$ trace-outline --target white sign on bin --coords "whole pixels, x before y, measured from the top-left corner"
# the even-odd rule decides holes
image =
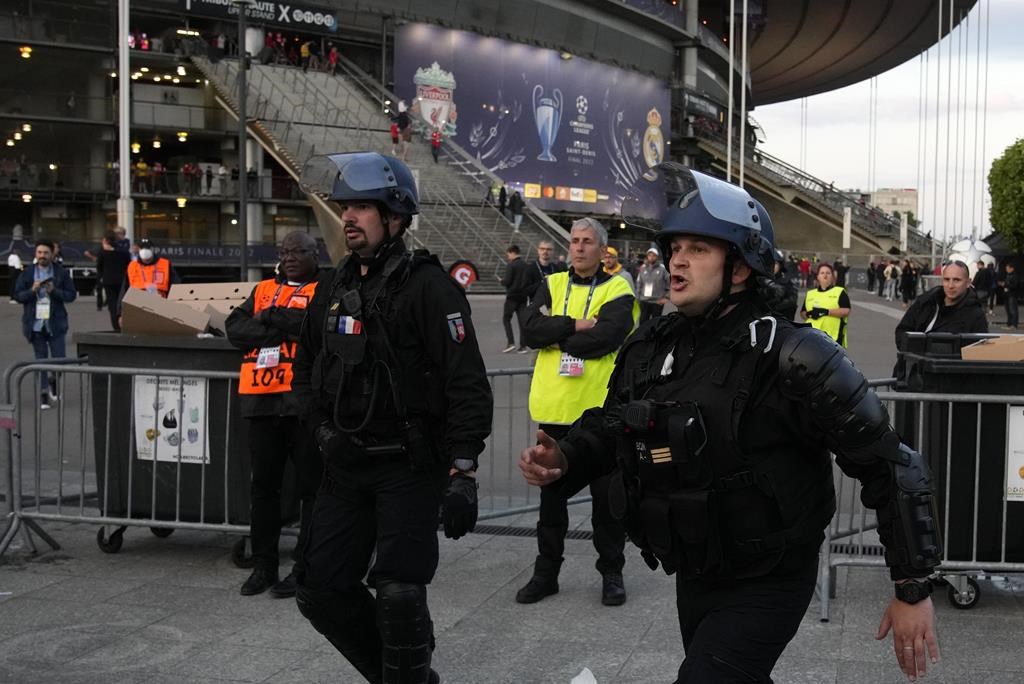
[[[158,393],[157,376],[140,375],[133,378],[133,403],[136,449],[139,460],[170,462],[177,462],[180,454],[181,463],[209,464],[209,447],[206,420],[207,379],[160,376]]]
[[[1007,466],[1006,487],[1006,501],[1024,501],[1024,406],[1012,404],[1009,408],[1009,416],[1008,437],[1006,459]]]

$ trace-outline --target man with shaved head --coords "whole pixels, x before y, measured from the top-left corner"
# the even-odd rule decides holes
[[[283,237],[278,253],[279,263],[277,276],[260,282],[246,301],[232,312],[226,322],[227,335],[232,344],[244,351],[239,380],[242,414],[248,421],[251,462],[251,535],[254,570],[241,589],[241,595],[258,594],[270,589],[271,595],[280,598],[292,596],[296,593],[295,573],[301,569],[305,544],[321,466],[319,452],[298,418],[299,407],[291,391],[292,362],[307,305],[312,299],[318,280],[318,248],[315,240],[307,233],[296,231]],[[281,581],[278,574],[278,547],[281,524],[281,489],[285,464],[290,457],[295,468],[301,505],[300,526],[295,568]]]

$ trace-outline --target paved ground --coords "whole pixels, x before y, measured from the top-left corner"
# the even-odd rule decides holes
[[[96,547],[94,526],[51,523],[44,526],[61,544],[61,550],[29,555],[20,540],[0,561],[0,682],[358,682],[344,660],[300,618],[292,601],[237,595],[248,572],[235,567],[229,556],[234,537],[181,530],[162,540],[142,528],[131,528],[118,555],[104,554]],[[536,545],[532,538],[475,533],[456,542],[441,540],[441,565],[429,595],[439,643],[434,664],[448,682],[566,682],[587,666],[601,682],[670,682],[682,655],[675,618],[671,577],[651,572],[631,553],[625,570],[629,601],[620,608],[601,607],[594,552],[588,541],[569,541],[559,594],[531,607],[514,604],[514,592],[528,579]],[[829,623],[819,622],[817,598],[775,672],[775,682],[857,684],[902,681],[888,642],[876,642],[872,637],[890,589],[882,570],[840,569]],[[1024,682],[1019,636],[1024,633],[1024,582],[1018,579],[983,582],[981,603],[970,611],[954,610],[940,594],[936,603],[943,660],[928,676],[927,681],[985,684]],[[869,377],[885,377],[893,364],[892,330],[900,314],[898,307],[855,291],[850,354]],[[500,298],[474,298],[475,315],[488,367],[528,366],[533,355],[501,355]],[[19,307],[0,308],[0,365],[31,356],[18,328]],[[85,298],[72,306],[73,329],[102,328],[106,321]],[[517,430],[493,450],[501,456],[522,446]],[[506,407],[521,404],[525,388],[516,386],[501,400]],[[573,508],[573,526],[587,529],[586,506]],[[494,522],[529,528],[535,519],[528,515]],[[67,435],[67,452],[74,452],[77,436]]]

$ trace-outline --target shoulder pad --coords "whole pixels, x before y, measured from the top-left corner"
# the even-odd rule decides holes
[[[822,375],[844,361],[848,362],[842,348],[826,334],[809,326],[800,326],[787,335],[780,348],[779,365],[780,377],[784,388],[790,392],[801,393],[815,386]]]

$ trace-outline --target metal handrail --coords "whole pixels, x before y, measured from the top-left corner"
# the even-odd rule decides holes
[[[847,206],[851,208],[854,223],[876,236],[898,238],[900,225],[878,208],[854,201],[844,194],[835,190],[831,185],[795,167],[780,159],[758,149],[750,151],[747,161],[752,162],[759,171],[773,178],[801,190],[815,202],[840,212]],[[720,147],[724,150],[727,143],[722,136],[708,129],[694,127],[693,132],[695,136]],[[908,226],[908,240],[927,241],[927,237],[914,228]]]

